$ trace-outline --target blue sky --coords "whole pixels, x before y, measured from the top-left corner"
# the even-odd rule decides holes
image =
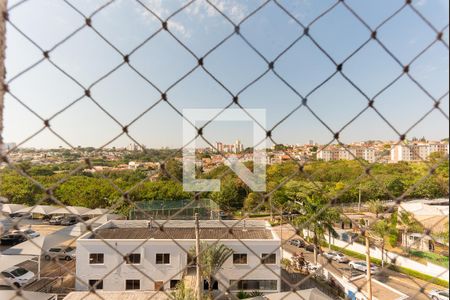
[[[266,61],[272,61],[300,36],[303,29],[274,3],[270,2],[241,25],[241,33],[265,58],[260,57],[238,36],[234,35],[204,59],[204,67],[235,95],[268,69]],[[276,60],[275,71],[303,96],[308,95],[308,105],[333,131],[337,131],[367,106],[367,100],[340,73],[313,93],[314,88],[336,71],[335,64],[306,36]],[[86,88],[123,62],[122,56],[89,28],[84,28],[50,53],[51,60]],[[46,60],[10,83],[10,91],[45,120],[83,95],[83,89]],[[93,99],[121,124],[126,125],[159,100],[161,94],[126,64],[90,89]],[[83,17],[61,0],[30,0],[10,11],[10,20],[44,50],[49,49],[85,23]],[[130,55],[130,64],[163,92],[198,64],[194,56],[178,44],[168,33],[163,31]],[[93,27],[123,54],[128,54],[161,26],[159,21],[134,0],[118,0],[101,11],[92,18]],[[50,121],[52,128],[74,146],[102,146],[121,132],[121,127],[88,98],[83,98]],[[169,30],[199,58],[234,31],[234,27],[204,1],[197,1],[169,20]],[[309,34],[339,64],[370,38],[370,31],[340,3],[334,9],[311,25]],[[343,71],[370,99],[401,74],[402,68],[375,41],[371,41],[344,64]],[[378,30],[378,38],[403,64],[407,64],[435,39],[435,33],[408,7]],[[433,106],[433,101],[405,76],[375,99],[375,107],[402,134]],[[239,103],[246,108],[263,108],[267,110],[267,129],[271,128],[301,103],[301,99],[271,72],[239,95]],[[129,131],[131,136],[147,147],[179,147],[182,143],[182,119],[167,103],[161,102],[131,125]],[[232,101],[232,96],[203,70],[199,68],[167,92],[170,103],[180,111],[185,108],[223,108]],[[411,75],[437,99],[448,92],[448,48],[439,41],[411,65]],[[305,143],[311,140],[324,144],[332,140],[333,135],[303,106],[272,131],[274,140],[280,143]],[[8,94],[5,103],[5,141],[19,143],[41,128],[44,123]],[[7,38],[7,80],[43,58],[40,50],[9,24]],[[377,139],[396,140],[399,136],[370,108],[340,134],[343,142]],[[346,0],[347,4],[373,29],[405,3],[400,0],[382,0],[372,1]],[[252,143],[252,124],[234,124],[219,123],[205,129],[205,135],[212,142],[219,140],[229,144],[240,138],[246,146]],[[337,1],[279,0],[280,4],[306,25]],[[435,111],[410,132],[409,136],[425,136],[431,139],[448,138],[448,121],[441,112]],[[448,24],[448,0],[417,0],[412,3],[439,31]],[[234,22],[239,22],[264,2],[260,0],[214,0],[218,7]],[[166,18],[187,2],[183,0],[141,0],[162,19]],[[47,148],[67,145],[46,129],[23,146]],[[97,0],[69,0],[86,16],[107,1]],[[107,146],[124,146],[132,141],[126,137],[122,137]],[[447,94],[440,107],[448,116],[449,100]],[[448,45],[448,28],[444,39]],[[10,6],[19,1],[9,1]]]

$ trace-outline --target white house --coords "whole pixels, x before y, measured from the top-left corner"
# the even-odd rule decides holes
[[[185,220],[161,221],[133,220],[112,220],[97,228],[94,234],[88,233],[77,240],[76,274],[79,279],[76,284],[76,290],[81,291],[89,289],[89,285],[108,291],[140,290],[149,291],[173,289],[184,277],[190,273],[188,269],[188,252],[195,246],[195,226],[194,221]],[[281,254],[281,240],[267,221],[251,221],[241,222],[235,226],[236,221],[228,221],[206,220],[200,222],[200,238],[202,242],[213,243],[217,241],[233,250],[233,254],[224,264],[216,276],[217,283],[213,287],[222,291],[259,290],[269,293],[279,292],[281,288],[281,268],[280,264]],[[163,230],[157,225],[164,224]],[[129,260],[123,259],[128,256]]]
[[[418,200],[416,201],[407,202],[401,204],[398,209],[399,213],[408,212],[412,214],[413,218],[421,224],[424,228],[429,229],[431,233],[436,234],[442,233],[448,230],[449,220],[449,205],[437,205],[432,202],[434,201],[426,201]],[[418,233],[412,232],[402,234],[402,246],[409,247],[423,251],[428,251],[433,252],[435,247],[434,243],[440,239],[426,235],[422,232]]]

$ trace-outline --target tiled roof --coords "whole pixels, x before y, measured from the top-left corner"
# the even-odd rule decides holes
[[[164,228],[163,231],[155,227],[150,229],[148,228],[104,228],[96,230],[96,234],[89,236],[90,239],[102,238],[103,239],[170,239],[191,240],[195,239],[195,232],[194,228]],[[246,229],[241,227],[229,229],[222,227],[215,228],[200,228],[200,239],[260,239],[265,240],[274,239],[271,230],[260,228],[250,228]]]

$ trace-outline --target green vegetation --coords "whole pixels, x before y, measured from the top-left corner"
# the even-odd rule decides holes
[[[414,270],[402,267],[391,265],[389,265],[388,269],[401,273],[420,279],[427,281],[434,284],[442,286],[448,288],[449,286],[449,282],[429,275],[424,274]],[[338,251],[348,256],[365,261],[367,257],[363,254],[346,249],[332,245],[331,247],[334,251]],[[371,258],[371,262],[381,267],[381,259]]]
[[[398,233],[397,224],[397,213],[391,215],[390,219],[386,219],[380,220],[374,223],[369,229],[372,234],[376,237],[376,244],[378,244],[381,249],[382,254],[381,260],[383,268],[384,266],[385,257],[386,237],[388,237],[390,246],[395,246],[397,242]]]
[[[408,275],[419,279],[424,280],[433,284],[439,285],[444,287],[447,288],[449,287],[449,282],[442,279],[437,278],[433,276],[427,275],[414,270],[402,267],[392,265],[388,268],[394,271]]]
[[[371,212],[375,214],[377,218],[380,213],[384,212],[384,208],[385,209],[380,200],[376,199],[378,200],[369,200],[367,203],[370,212]]]
[[[411,249],[409,252],[410,255],[423,259],[431,263],[447,268],[449,267],[449,257],[441,255],[435,253],[427,252],[420,251]]]
[[[220,270],[227,259],[233,254],[233,250],[222,244],[214,244],[210,245],[204,242],[200,243],[199,255],[197,259],[201,267],[200,272],[202,277],[208,284],[208,293],[210,298],[212,299],[213,291],[213,285],[215,281],[215,276]],[[189,250],[191,257],[196,257],[196,253],[195,248]]]
[[[328,200],[336,198],[335,203],[348,203],[357,201],[360,188],[363,203],[375,199],[385,200],[390,198],[390,194],[402,194],[414,185],[429,172],[427,164],[421,163],[375,164],[371,170],[371,176],[356,179],[366,171],[358,161],[334,161],[330,162],[312,161],[305,165],[300,173],[298,164],[291,162],[267,166],[267,191],[278,189],[266,198],[261,193],[252,193],[246,185],[232,172],[225,166],[220,166],[205,174],[197,174],[202,178],[221,178],[222,190],[218,192],[201,194],[200,198],[211,198],[219,204],[222,210],[230,212],[243,211],[251,213],[264,213],[279,214],[280,211],[293,212],[299,208],[292,204],[293,199],[306,199],[306,196],[315,196]],[[64,204],[92,207],[108,207],[122,200],[123,192],[129,191],[119,210],[126,212],[129,205],[128,201],[136,201],[192,198],[194,194],[184,192],[179,181],[182,176],[182,166],[178,160],[173,159],[168,161],[156,176],[154,170],[145,169],[117,171],[106,171],[93,173],[83,172],[82,163],[75,161],[70,161],[64,164],[39,166],[32,165],[28,162],[17,164],[20,168],[43,186],[43,189],[13,170],[6,168],[0,171],[0,195],[9,199],[13,203],[21,203],[31,205],[44,198],[49,199],[45,189],[50,189],[55,197]],[[447,197],[449,193],[448,178],[448,160],[437,168],[433,175],[422,181],[406,196],[412,198],[430,198]],[[126,160],[134,159],[144,161],[157,158],[164,158],[173,153],[168,150],[163,153],[156,152],[148,157],[138,151],[128,154]],[[80,166],[79,172],[70,173]],[[252,163],[246,165],[252,170]],[[50,199],[46,203],[53,203]]]
[[[171,295],[173,300],[188,300],[195,299],[195,294],[193,290],[187,287],[186,286],[184,282],[185,281],[181,281],[177,284],[176,289]]]
[[[314,263],[317,263],[317,250],[320,246],[320,241],[323,237],[325,233],[328,233],[331,239],[331,235],[337,237],[337,234],[333,227],[334,224],[340,220],[340,214],[338,210],[332,207],[327,206],[328,202],[326,199],[312,196],[313,197],[306,196],[306,198],[300,197],[299,196],[300,191],[298,190],[291,195],[293,197],[292,202],[299,203],[303,214],[299,216],[294,220],[294,224],[305,228],[309,230],[313,233],[314,255]]]
[[[238,299],[244,299],[253,298],[261,296],[265,295],[264,294],[264,293],[260,291],[253,291],[249,293],[244,291],[239,291],[236,295]]]

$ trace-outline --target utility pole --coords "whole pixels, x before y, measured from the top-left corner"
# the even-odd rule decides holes
[[[6,38],[6,30],[7,8],[7,0],[0,0],[0,151],[3,151],[3,114],[5,90],[4,82],[5,78],[6,71],[5,66],[5,60]]]
[[[362,211],[361,210],[361,197],[362,199],[361,185],[359,185],[359,190],[358,205],[358,212]]]
[[[198,213],[195,213],[195,233],[196,241],[195,245],[196,253],[196,296],[197,300],[201,300],[202,298],[202,288],[200,264],[200,241],[199,224],[199,220]]]
[[[371,268],[370,249],[370,244],[369,237],[367,231],[366,231],[364,235],[365,236],[366,248],[366,257],[367,271],[368,295],[368,300],[372,300],[372,287]]]

